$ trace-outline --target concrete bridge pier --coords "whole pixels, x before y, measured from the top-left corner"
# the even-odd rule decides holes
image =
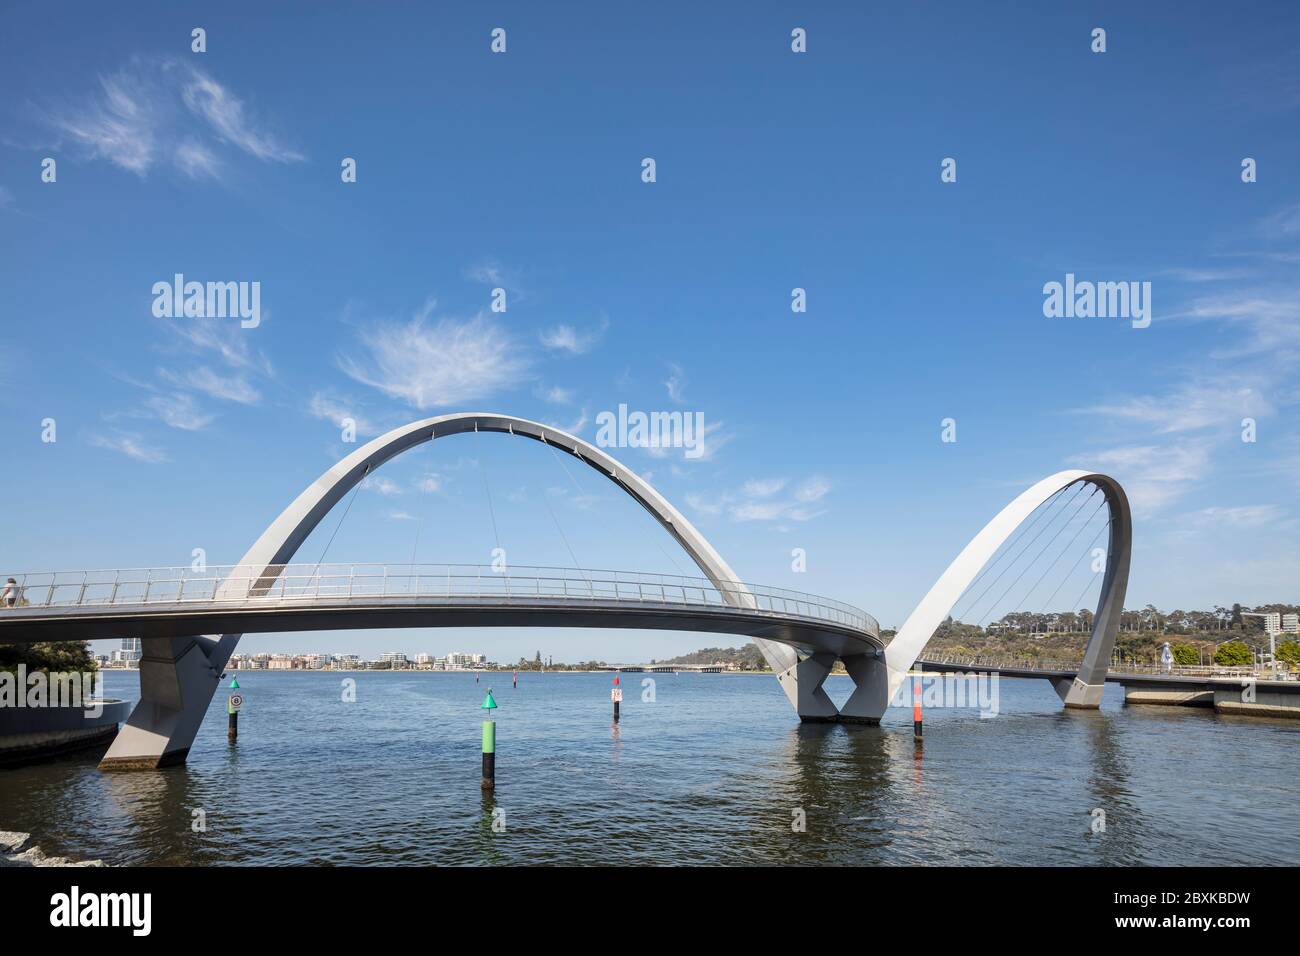
[[[825,691],[823,685],[837,659],[835,653],[823,652],[800,659],[783,671],[777,673],[778,679],[799,716],[802,722],[834,722],[837,718],[838,710]]]
[[[883,654],[871,655],[850,655],[842,659],[848,673],[855,683],[855,690],[840,710],[839,717],[840,722],[878,725],[888,707],[891,697],[888,671]]]
[[[117,770],[155,769],[184,763],[197,732],[219,683],[221,669],[214,667],[210,656],[218,645],[217,641],[202,635],[170,638],[144,638],[142,642],[143,655],[140,661],[141,698],[99,764],[100,769]]]
[[[1104,673],[1101,683],[1090,684],[1076,676],[1071,679],[1063,679],[1052,683],[1065,708],[1076,709],[1099,709],[1104,687]]]

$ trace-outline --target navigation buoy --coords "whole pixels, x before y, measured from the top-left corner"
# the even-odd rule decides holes
[[[239,691],[240,686],[236,677],[231,680],[230,688],[232,692],[228,699],[228,740],[232,742],[237,741],[238,731],[238,715],[244,701],[243,695]]]
[[[914,736],[917,741],[921,740],[923,736],[922,715],[922,700],[921,671],[914,671],[913,680],[913,702]]]
[[[613,702],[613,719],[616,724],[620,719],[620,706],[622,699],[622,691],[618,674],[616,672],[613,680],[614,686],[611,692],[611,698]]]
[[[490,688],[480,708],[485,711],[485,719],[482,725],[482,769],[481,790],[489,792],[493,791],[495,786],[495,722],[492,718],[491,712],[498,707]]]

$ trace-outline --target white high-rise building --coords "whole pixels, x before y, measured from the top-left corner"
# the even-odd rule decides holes
[[[142,641],[138,638],[126,638],[121,640],[121,647],[112,652],[112,659],[114,663],[128,666],[137,665],[142,656]]]

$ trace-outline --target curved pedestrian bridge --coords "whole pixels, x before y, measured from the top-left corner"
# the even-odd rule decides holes
[[[787,589],[731,582],[716,584],[707,578],[605,570],[464,565],[335,564],[258,567],[242,566],[39,572],[16,575],[23,598],[22,606],[0,611],[0,642],[138,637],[172,637],[200,633],[248,633],[331,629],[472,626],[606,627],[702,631],[767,638],[810,653],[871,654],[882,647],[878,622],[863,610],[836,600]]]

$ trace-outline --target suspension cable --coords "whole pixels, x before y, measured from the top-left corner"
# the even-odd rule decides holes
[[[1011,568],[1015,566],[1034,544],[1047,528],[1051,525],[1055,518],[1053,517],[1027,542],[1021,551],[985,588],[965,610],[970,611],[982,602],[983,598]],[[1078,496],[1082,489],[1081,485],[1063,508],[1068,508]]]
[[[1061,526],[1048,542],[1022,570],[1016,578],[995,602],[991,606],[986,614],[991,615],[997,607],[1015,587],[1033,565],[1051,546],[1086,503],[1088,499],[1085,499],[1071,516]],[[1066,510],[1070,507],[1081,492],[1083,485],[1079,489],[1062,510]],[[981,616],[979,622],[981,626],[985,616]]]
[[[1092,578],[1096,578],[1098,576],[1094,574],[1086,583],[1084,588],[1074,603],[1074,606],[1077,607],[1092,586],[1093,582]],[[1095,611],[1094,613],[1093,622],[1095,626]]]
[[[580,572],[591,588],[590,578],[577,558],[550,503],[549,498],[543,489],[543,499],[561,537],[574,563],[574,568]],[[565,473],[580,496],[583,491],[565,464],[559,453],[543,434],[541,438],[544,445],[549,448],[554,459]]]
[[[1070,540],[1034,583],[1021,601],[1020,606],[1026,604],[1037,588],[1061,559],[1070,549],[1079,536],[1106,503],[1103,494],[1103,501],[1083,522]],[[1082,504],[1071,520],[1078,515],[1096,492],[1096,488]]]
[[[426,510],[432,509],[430,504],[418,508],[417,525],[412,552],[411,563],[412,574],[415,574],[417,555]],[[432,464],[433,456],[433,442],[431,437],[429,444],[429,451],[427,456]],[[424,491],[421,482],[420,491]],[[423,492],[428,495],[433,492]],[[416,587],[418,592],[418,577]],[[426,478],[432,472],[426,474]]]
[[[544,488],[542,494],[543,500],[561,538],[573,561],[574,569],[579,571],[586,580],[587,577],[586,572],[582,567],[576,556],[550,503],[549,496]]]
[[[1091,551],[1096,544],[1102,533],[1108,530],[1113,522],[1113,519],[1108,519],[1106,523],[1100,528],[1089,545],[1080,555],[1052,594],[1048,597],[1039,613],[1045,613],[1047,607],[1077,568],[1079,564]],[[1068,609],[1072,612],[1078,609],[1073,608]]]
[[[365,477],[356,484],[342,514],[316,563],[313,576],[317,573],[343,522],[345,520],[365,478]],[[366,474],[368,476],[369,467]]]
[[[482,448],[480,440],[479,445],[479,469],[482,476],[497,550],[501,550],[500,540],[490,488],[488,480],[486,465],[482,458],[481,452]],[[476,421],[475,428],[475,433],[478,434],[479,430]]]
[[[1000,564],[1019,542],[1050,510],[1050,504],[1070,486],[1059,489],[1036,509],[1036,514],[1030,522],[1023,524],[1014,537],[999,549],[998,555],[983,568],[979,574],[966,588],[956,604],[951,615],[954,620],[960,620],[960,614],[972,609],[967,607],[958,611],[957,606],[961,605],[965,599],[974,593],[974,589],[979,583],[996,565]]]

